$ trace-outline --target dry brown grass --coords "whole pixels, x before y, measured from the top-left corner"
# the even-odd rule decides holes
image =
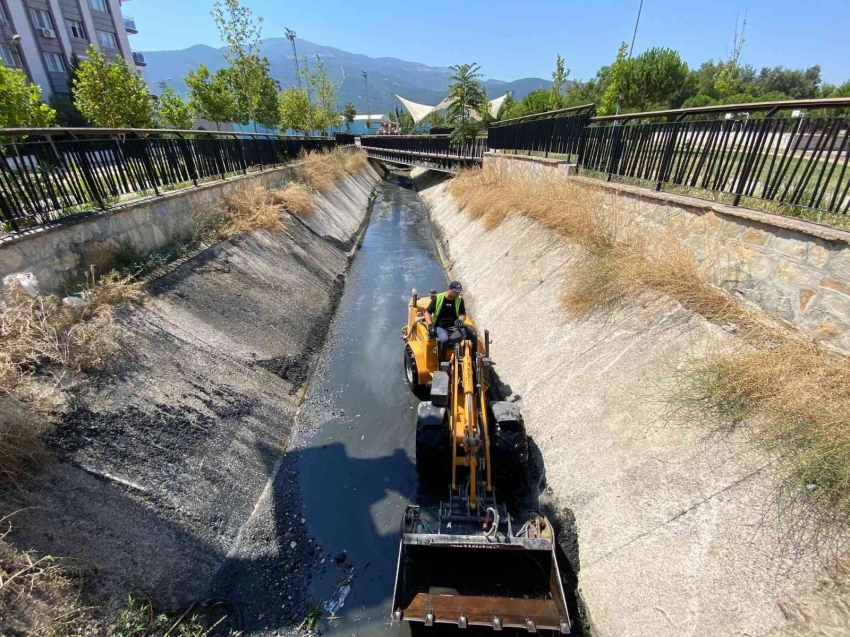
[[[618,209],[616,203],[604,207],[601,193],[591,186],[550,175],[530,177],[521,173],[511,173],[498,165],[463,171],[452,181],[451,192],[474,219],[483,217],[488,228],[495,228],[512,212],[538,221],[569,241],[582,247],[588,258],[572,272],[571,283],[564,296],[566,308],[573,316],[583,316],[596,309],[613,306],[635,294],[652,291],[674,298],[683,305],[718,323],[750,321],[748,314],[724,292],[709,283],[688,249],[673,237],[658,233],[647,234],[630,226],[629,221]]]
[[[326,194],[333,186],[337,182],[347,175],[355,175],[368,160],[364,151],[349,152],[337,147],[327,152],[318,151],[302,152],[296,165],[296,174],[298,179],[320,193]]]
[[[77,586],[59,566],[58,562],[50,556],[38,557],[30,553],[17,551],[4,540],[5,532],[0,538],[0,635],[23,635],[45,637],[81,636],[102,634],[96,622],[92,620],[84,606],[79,602]],[[9,520],[2,519],[0,523],[7,525]],[[8,534],[8,526],[4,531]]]
[[[846,551],[850,526],[850,363],[846,357],[825,351],[813,343],[791,333],[782,336],[774,331],[769,339],[759,342],[753,337],[764,332],[756,328],[748,334],[743,347],[715,349],[702,357],[688,361],[681,371],[680,383],[674,402],[703,422],[729,429],[745,426],[748,436],[780,462],[782,468],[776,501],[790,536],[798,546],[807,545],[822,554]]]
[[[204,240],[216,239],[221,240],[257,229],[265,229],[274,233],[284,232],[285,226],[273,194],[261,184],[252,180],[244,180],[236,187],[235,191],[224,198],[216,214],[202,224],[199,237]]]
[[[301,218],[307,218],[313,214],[315,210],[315,204],[309,190],[305,185],[295,182],[289,182],[282,188],[272,193],[272,199],[275,204],[281,205],[288,211]]]
[[[83,308],[65,306],[57,295],[39,295],[32,299],[17,283],[11,283],[5,287],[0,309],[0,393],[16,395],[20,386],[42,366],[52,365],[62,372],[74,373],[101,367],[119,348],[114,314],[118,308],[141,300],[144,294],[140,283],[129,277],[121,277],[115,273],[109,273],[97,280],[90,274],[82,293],[87,305]]]
[[[740,339],[735,349],[717,349],[685,366],[677,402],[708,416],[711,422],[738,426],[745,424],[753,439],[774,456],[781,457],[783,468],[778,502],[799,531],[810,524],[834,538],[845,536],[850,518],[850,365],[847,358],[826,352],[789,327],[761,313],[746,309],[712,283],[706,270],[699,267],[689,249],[670,233],[632,224],[618,211],[616,202],[605,205],[598,191],[587,185],[547,176],[531,178],[491,167],[461,172],[451,185],[451,191],[473,218],[483,218],[488,228],[496,227],[511,213],[533,218],[569,241],[582,247],[587,257],[573,270],[563,298],[567,311],[576,317],[623,303],[636,296],[651,293],[667,296],[716,324],[732,329]]]

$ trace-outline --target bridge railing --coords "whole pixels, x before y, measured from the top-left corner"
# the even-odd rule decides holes
[[[421,155],[431,155],[437,157],[454,157],[467,160],[481,160],[487,148],[487,137],[477,137],[470,143],[460,146],[452,144],[450,135],[370,135],[361,137],[361,146],[367,149],[372,148]]]
[[[658,191],[667,186],[684,193],[703,197],[710,193],[719,200],[737,205],[745,198],[845,215],[850,211],[850,173],[848,169],[850,120],[847,109],[850,99],[838,98],[717,106],[599,117],[594,118],[585,130],[586,140],[578,161],[583,171],[655,187]]]
[[[570,157],[576,157],[581,155],[585,138],[585,131],[595,111],[594,103],[580,106],[495,122],[491,124],[488,130],[488,149],[519,153],[524,152],[530,155],[536,153],[548,157],[551,153]]]
[[[301,151],[328,149],[338,144],[331,137],[288,137],[269,134],[141,129],[37,128],[33,129],[0,129],[0,219],[7,232],[46,224],[66,216],[88,212],[126,201],[137,195],[156,194],[255,169],[271,167],[296,158]]]

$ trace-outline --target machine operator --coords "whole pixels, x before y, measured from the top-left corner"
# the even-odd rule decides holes
[[[475,342],[475,335],[472,329],[465,324],[465,306],[461,294],[463,290],[461,283],[457,281],[452,281],[447,291],[436,295],[432,300],[425,312],[426,324],[431,334],[435,334],[439,341],[439,360],[443,360],[446,346],[449,340],[449,328],[455,327],[465,333],[465,339],[469,339]]]

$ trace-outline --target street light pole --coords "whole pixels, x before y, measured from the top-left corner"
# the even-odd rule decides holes
[[[364,79],[365,85],[365,94],[367,114],[367,130],[371,130],[370,112],[368,90],[368,74],[364,71],[362,71],[362,75]]]
[[[295,42],[296,36],[296,32],[286,27],[285,29],[286,38],[291,42],[295,64],[296,73],[296,77],[299,89],[300,91],[302,87],[296,47]]]

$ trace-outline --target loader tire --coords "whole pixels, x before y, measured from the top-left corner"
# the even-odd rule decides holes
[[[426,400],[418,405],[415,448],[416,456],[416,466],[421,481],[428,482],[445,481],[451,452],[449,445],[448,430],[445,421],[445,409],[433,405]]]
[[[527,435],[522,416],[516,404],[499,401],[491,404],[493,416],[492,424],[493,454],[492,460],[495,479],[502,488],[511,488],[520,486],[524,481],[527,471],[529,452]]]
[[[409,345],[404,348],[404,367],[405,379],[409,387],[415,396],[421,400],[427,399],[429,391],[428,385],[419,384],[419,379],[418,370],[414,354]]]

